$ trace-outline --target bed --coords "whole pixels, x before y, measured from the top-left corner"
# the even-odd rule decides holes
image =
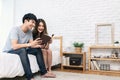
[[[0,79],[3,78],[12,78],[18,76],[22,76],[24,75],[24,71],[20,60],[19,56],[15,54],[11,54],[3,52],[1,52],[0,55]],[[50,46],[50,47],[52,51],[53,58],[52,62],[52,66],[56,65],[61,63],[61,59],[62,47],[62,36],[57,36],[59,37],[53,37],[53,42]],[[29,54],[29,56],[28,54],[31,66],[31,69],[33,73],[35,73],[39,71],[39,66],[38,68],[37,62],[35,56]]]

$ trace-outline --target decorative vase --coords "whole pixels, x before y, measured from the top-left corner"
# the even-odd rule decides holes
[[[78,47],[75,47],[76,54],[77,53],[81,53],[82,52],[82,48]]]

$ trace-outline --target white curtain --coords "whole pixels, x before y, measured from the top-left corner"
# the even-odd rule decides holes
[[[0,53],[2,51],[2,47],[3,48],[7,37],[10,30],[13,26],[14,19],[13,21],[14,15],[13,17],[14,13],[14,0],[0,0]]]

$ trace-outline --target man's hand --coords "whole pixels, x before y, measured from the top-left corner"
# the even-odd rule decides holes
[[[32,47],[33,47],[42,43],[42,39],[41,41],[40,38],[37,38],[37,39],[31,42],[30,45]]]

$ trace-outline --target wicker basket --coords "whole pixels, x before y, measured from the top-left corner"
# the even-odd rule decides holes
[[[78,47],[75,47],[76,54],[77,53],[81,53],[82,52],[82,48]]]

